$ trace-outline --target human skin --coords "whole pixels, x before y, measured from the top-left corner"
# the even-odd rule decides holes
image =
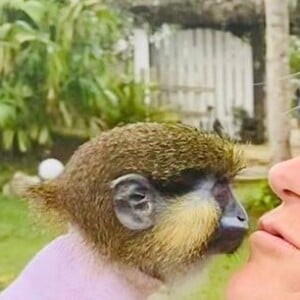
[[[300,157],[277,164],[269,170],[269,185],[282,201],[280,206],[265,214],[259,221],[258,226],[258,230],[250,236],[250,256],[248,262],[231,279],[228,286],[226,296],[226,300],[263,300],[267,299],[278,300],[289,300],[300,299]]]

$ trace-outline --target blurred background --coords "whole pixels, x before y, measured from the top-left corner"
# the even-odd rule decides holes
[[[181,122],[211,131],[215,118],[220,121],[225,129],[243,148],[248,168],[239,175],[234,183],[237,194],[248,210],[254,228],[257,220],[264,212],[278,205],[279,201],[267,186],[266,176],[269,166],[300,153],[300,1],[296,0],[118,0],[0,0],[0,289],[5,288],[39,249],[58,233],[35,223],[26,203],[19,195],[21,183],[34,183],[51,176],[52,169],[38,169],[40,162],[48,158],[56,158],[64,165],[77,146],[105,130],[128,123],[142,121]],[[183,290],[181,299],[222,299],[228,276],[247,259],[248,248],[246,240],[238,254],[218,258],[203,278]],[[204,279],[204,287],[199,286]]]

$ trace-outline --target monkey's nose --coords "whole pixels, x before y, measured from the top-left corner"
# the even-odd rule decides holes
[[[223,228],[230,229],[236,229],[247,230],[249,227],[248,223],[248,219],[246,217],[242,217],[238,216],[239,217],[229,216],[223,216],[221,219],[221,225]]]
[[[246,216],[239,215],[237,216],[238,220],[242,222],[247,221],[247,220]]]
[[[248,217],[247,213],[242,205],[236,201],[235,202],[235,203],[228,208],[224,213],[221,219],[221,226],[228,229],[235,229],[248,230],[249,226],[248,221]]]
[[[209,246],[211,253],[233,253],[241,244],[249,228],[248,220],[248,216],[246,212],[238,202],[234,202],[228,209],[224,211],[221,217],[220,224],[217,235],[214,238]]]

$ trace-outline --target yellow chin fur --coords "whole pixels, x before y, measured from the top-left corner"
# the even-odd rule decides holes
[[[166,213],[162,217],[162,219],[158,226],[154,228],[155,233],[154,236],[158,244],[163,246],[166,253],[172,254],[174,258],[184,258],[193,257],[196,253],[200,254],[204,250],[209,237],[213,234],[217,227],[220,212],[213,199],[207,199],[195,200],[194,197],[189,197],[185,196],[184,199],[176,200],[168,209]]]

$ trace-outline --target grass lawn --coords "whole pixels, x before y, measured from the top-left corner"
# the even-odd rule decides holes
[[[34,254],[45,244],[54,237],[54,233],[45,230],[41,231],[34,225],[32,218],[28,214],[27,206],[25,201],[13,198],[0,197],[0,289],[8,285],[17,275]],[[199,289],[200,283],[186,292],[187,296],[180,299],[186,299],[191,300],[198,299],[219,300],[223,299],[224,289],[228,276],[247,259],[247,240],[240,251],[236,254],[229,256],[220,256],[214,261],[208,273],[204,289]],[[240,199],[248,201],[261,189],[259,184],[248,184],[241,184],[237,186],[237,193]]]
[[[28,214],[27,206],[25,201],[13,198],[0,197],[0,289],[4,287],[13,279],[14,279],[27,262],[43,245],[53,238],[53,234],[45,231],[41,233],[33,223]]]

